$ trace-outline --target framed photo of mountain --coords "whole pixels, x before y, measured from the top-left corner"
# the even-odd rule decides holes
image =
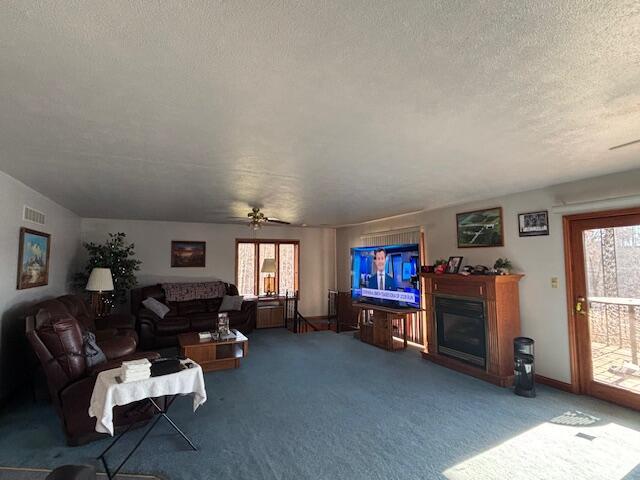
[[[17,289],[25,289],[48,285],[49,269],[49,264],[51,245],[51,235],[22,227],[20,231],[18,269]]]
[[[456,214],[458,248],[487,247],[495,247],[504,245],[504,239],[502,209],[500,206],[494,208],[465,212]]]

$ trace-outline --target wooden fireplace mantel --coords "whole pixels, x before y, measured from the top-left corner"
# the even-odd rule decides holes
[[[520,335],[519,282],[524,275],[517,274],[507,275],[471,275],[422,273],[425,302],[427,313],[427,345],[422,354],[424,358],[434,362],[504,387],[513,385],[513,339]],[[487,353],[486,369],[438,353],[436,322],[434,306],[436,297],[441,295],[451,298],[481,299],[485,305]]]

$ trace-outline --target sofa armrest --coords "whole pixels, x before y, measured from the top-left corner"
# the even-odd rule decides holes
[[[243,300],[241,308],[242,313],[243,312],[248,312],[250,313],[257,312],[257,306],[258,302],[254,300]]]
[[[104,329],[96,330],[95,333],[96,340],[97,342],[101,342],[109,339],[117,335],[118,331],[114,328],[108,328]]]
[[[69,384],[58,392],[61,407],[65,415],[74,414],[72,406],[77,403],[84,403],[88,406],[92,394],[96,379],[94,376],[87,376]]]
[[[255,300],[248,301],[243,301],[241,311],[247,318],[245,332],[246,334],[256,328],[257,316],[257,310],[258,302]]]
[[[115,359],[134,353],[137,345],[135,339],[129,336],[116,336],[96,342],[103,351],[108,360]]]
[[[99,330],[106,330],[111,329],[122,330],[135,329],[135,317],[129,314],[123,313],[113,313],[101,318],[96,318],[96,328]]]
[[[138,318],[137,329],[139,336],[140,347],[144,350],[151,350],[155,348],[156,327],[157,323],[161,321],[160,317],[151,311],[143,307],[138,312]]]
[[[143,307],[139,311],[138,316],[138,320],[139,324],[146,324],[151,325],[155,327],[155,324],[163,320],[159,316],[150,310]]]
[[[115,313],[107,316],[104,319],[106,327],[110,328],[121,329],[135,329],[135,317],[129,314],[121,313]]]

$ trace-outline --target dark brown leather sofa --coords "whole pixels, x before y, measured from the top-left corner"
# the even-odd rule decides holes
[[[167,302],[161,285],[157,284],[131,290],[131,311],[137,318],[137,327],[139,335],[141,349],[155,349],[178,345],[177,337],[180,333],[206,331],[214,329],[217,324],[217,318],[222,301],[222,297],[178,302]],[[228,311],[230,328],[234,328],[246,334],[252,331],[256,326],[257,306],[257,301],[243,301],[241,311]],[[145,308],[142,302],[150,296],[171,308],[164,318],[160,318],[156,314]],[[232,284],[226,284],[226,295],[238,295],[237,287]]]
[[[95,432],[96,419],[89,417],[88,412],[91,397],[97,374],[101,371],[119,367],[122,361],[141,358],[159,358],[156,352],[136,353],[136,341],[129,328],[121,332],[114,328],[110,330],[96,330],[100,337],[97,341],[108,361],[90,368],[83,353],[83,340],[82,333],[85,328],[71,313],[66,305],[72,305],[72,310],[85,321],[93,316],[83,317],[86,309],[76,303],[82,299],[66,297],[40,302],[31,308],[26,318],[26,335],[42,367],[47,380],[51,400],[62,422],[68,445],[81,445],[106,435]],[[114,424],[117,430],[130,424],[144,422],[152,417],[153,411],[142,404],[133,404],[114,408]],[[75,311],[75,306],[81,310]]]

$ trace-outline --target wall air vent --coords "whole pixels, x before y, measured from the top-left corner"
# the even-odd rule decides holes
[[[45,214],[28,206],[25,205],[23,212],[23,220],[41,225],[45,225]]]

